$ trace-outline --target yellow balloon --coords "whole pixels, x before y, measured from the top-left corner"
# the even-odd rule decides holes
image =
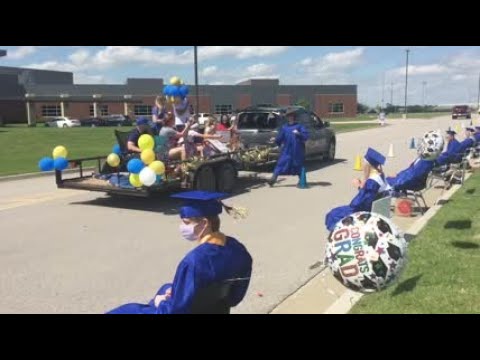
[[[151,164],[154,161],[156,157],[154,151],[150,149],[145,149],[147,150],[143,150],[141,154],[141,160],[147,165]]]
[[[68,153],[67,149],[63,146],[58,146],[54,148],[53,153],[53,158],[55,159],[59,157],[67,158],[68,154]]]
[[[139,148],[143,151],[144,150],[148,150],[146,149],[153,150],[154,148],[155,142],[153,137],[151,135],[145,134],[143,135],[141,135],[138,141]]]
[[[149,166],[155,173],[157,175],[163,175],[165,172],[165,166],[163,162],[156,160],[158,161],[153,161]]]
[[[170,79],[170,84],[176,86],[177,86],[181,84],[181,79],[178,77],[175,76]]]
[[[107,158],[107,162],[109,166],[116,168],[120,163],[120,159],[118,155],[114,153],[111,153]]]
[[[131,185],[137,188],[141,187],[143,185],[138,174],[130,174],[129,179]]]

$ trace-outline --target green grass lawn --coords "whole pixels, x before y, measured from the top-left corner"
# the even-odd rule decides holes
[[[344,118],[340,118],[330,117],[332,118],[327,117],[324,119],[322,120],[333,122],[355,121],[375,120],[378,119],[378,115],[360,114],[355,117]]]
[[[58,145],[62,145],[66,147],[69,153],[68,158],[70,159],[94,156],[108,155],[116,141],[114,134],[115,128],[110,127],[102,128],[72,128],[66,129],[42,127],[29,128],[24,125],[10,125],[0,129],[0,139],[2,146],[2,150],[0,153],[0,176],[34,172],[39,171],[37,164],[41,158],[47,156],[51,157],[54,147]],[[339,132],[344,132],[364,129],[372,127],[379,127],[375,124],[332,124],[332,128]],[[121,131],[128,131],[132,128],[122,126]]]
[[[39,127],[35,128],[28,128],[24,126],[10,126],[0,128],[0,141],[2,145],[2,149],[0,152],[0,175],[9,175],[39,171],[37,165],[38,161],[43,157],[47,156],[51,157],[54,147],[58,145],[64,145],[69,152],[68,157],[70,159],[93,156],[108,155],[116,141],[114,133],[115,128],[110,127],[102,128],[71,128],[67,129]],[[122,126],[121,131],[128,131],[132,128]]]
[[[331,128],[335,130],[336,133],[340,133],[352,131],[368,129],[373,128],[380,128],[379,124],[364,124],[361,123],[357,124],[331,124]]]
[[[480,178],[480,174],[475,174],[465,184],[434,217],[409,246],[407,266],[397,284],[382,292],[364,296],[354,307],[351,312],[355,314],[362,313],[480,313]]]
[[[447,115],[451,115],[451,113],[447,112],[436,112],[432,113],[409,113],[407,114],[407,118],[429,119],[433,118]],[[403,117],[403,114],[398,113],[388,114],[387,118],[394,119],[399,119]]]

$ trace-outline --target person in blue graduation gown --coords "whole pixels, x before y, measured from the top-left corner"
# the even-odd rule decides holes
[[[408,190],[417,191],[421,190],[426,187],[427,178],[429,174],[432,170],[434,168],[435,162],[431,160],[426,160],[418,157],[408,168],[400,172],[394,177],[387,177],[386,180],[393,190],[397,191]]]
[[[333,231],[337,223],[344,218],[356,212],[364,211],[371,212],[372,204],[378,195],[388,189],[388,185],[385,180],[382,167],[385,163],[386,159],[382,154],[371,148],[369,148],[365,156],[366,162],[364,166],[364,170],[368,176],[362,187],[359,188],[359,192],[353,199],[349,205],[338,207],[333,209],[326,215],[325,224],[329,231]]]
[[[473,135],[476,141],[476,143],[480,144],[480,126],[475,126],[475,131],[474,135]]]
[[[280,130],[275,140],[276,144],[281,148],[281,153],[271,178],[268,183],[272,187],[276,182],[279,175],[298,175],[300,178],[302,167],[304,166],[305,156],[305,143],[308,139],[309,134],[308,133],[304,126],[296,122],[296,116],[295,109],[291,109],[285,115],[288,122]]]
[[[212,285],[231,280],[231,287],[227,297],[228,307],[233,307],[239,304],[245,296],[249,285],[252,268],[252,258],[245,246],[236,239],[220,232],[220,222],[219,215],[224,207],[229,213],[232,209],[219,201],[225,194],[196,191],[191,191],[174,195],[172,197],[183,199],[186,203],[181,209],[180,216],[182,220],[180,224],[180,232],[185,240],[197,242],[197,246],[185,256],[178,266],[172,284],[166,284],[161,287],[154,298],[147,304],[126,304],[108,312],[107,314],[186,314],[191,313],[193,302],[199,291]]]
[[[467,153],[467,151],[473,147],[475,147],[477,142],[474,136],[475,130],[473,127],[469,127],[465,128],[465,138],[460,144],[458,148],[457,153],[462,155],[466,153]]]
[[[458,160],[458,153],[460,142],[455,138],[456,132],[452,130],[447,130],[447,147],[446,151],[441,154],[436,161],[436,166],[442,166]]]

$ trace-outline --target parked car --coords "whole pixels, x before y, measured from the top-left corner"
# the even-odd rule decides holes
[[[68,128],[81,126],[81,122],[79,120],[75,119],[71,119],[67,117],[54,117],[45,123],[46,126],[51,127]]]
[[[464,117],[467,119],[471,119],[471,111],[469,107],[470,106],[464,105],[456,105],[458,106],[454,106],[452,110],[452,119],[457,119],[460,117]]]
[[[131,118],[129,117],[130,116],[117,114],[118,115],[110,115],[102,117],[102,119],[105,123],[104,127],[105,126],[132,126],[133,122]]]
[[[98,117],[89,117],[91,118],[80,119],[81,126],[84,127],[94,127],[105,126],[105,121],[102,119]]]
[[[277,135],[278,131],[287,121],[284,115],[287,110],[294,109],[296,114],[297,121],[301,124],[305,126],[309,133],[309,138],[306,143],[306,157],[322,156],[324,158],[333,161],[335,157],[336,147],[336,136],[334,131],[330,128],[330,124],[326,121],[322,121],[320,117],[314,113],[306,110],[303,107],[294,106],[290,107],[252,107],[238,113],[238,130],[240,134],[242,144],[247,148],[271,144],[271,139]]]

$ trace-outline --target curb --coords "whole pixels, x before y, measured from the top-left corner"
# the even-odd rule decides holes
[[[31,173],[15,175],[3,176],[0,177],[0,182],[14,181],[21,180],[51,176],[53,177],[55,176],[55,172],[49,171],[51,172],[45,172]],[[63,171],[64,174],[68,174],[77,172],[80,170],[78,169],[68,169]],[[94,167],[88,167],[90,168],[84,168],[83,171],[89,171],[97,169]]]

